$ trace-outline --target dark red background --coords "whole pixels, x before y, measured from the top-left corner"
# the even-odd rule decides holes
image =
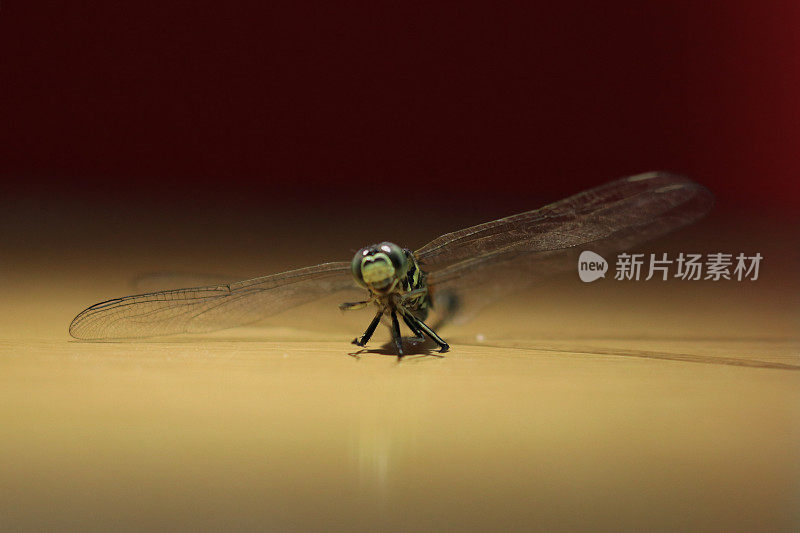
[[[316,200],[348,195],[390,200],[436,194],[460,202],[490,199],[526,205],[528,197],[553,199],[616,177],[659,168],[688,173],[714,190],[723,205],[792,208],[799,204],[797,150],[800,119],[800,2],[721,2],[710,8],[703,2],[596,2],[486,3],[478,7],[458,3],[398,4],[393,9],[366,3],[277,4],[180,1],[146,4],[134,2],[3,3],[0,18],[2,57],[0,168],[7,196],[137,201],[150,197],[175,201],[223,196],[234,203],[269,203],[300,194]]]

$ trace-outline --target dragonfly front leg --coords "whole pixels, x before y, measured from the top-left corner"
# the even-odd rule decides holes
[[[359,302],[348,302],[342,303],[338,306],[341,311],[358,310],[362,309],[366,307],[374,301],[374,298],[368,300]]]
[[[383,314],[383,309],[380,309],[375,316],[365,331],[361,338],[357,338],[352,341],[352,344],[363,347],[368,343],[379,323]]]
[[[404,306],[408,305],[411,301],[427,294],[428,290],[426,287],[412,290],[400,295],[398,304]]]

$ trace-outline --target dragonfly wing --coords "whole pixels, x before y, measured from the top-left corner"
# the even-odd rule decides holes
[[[583,192],[544,207],[443,235],[417,250],[415,254],[429,272],[466,260],[472,260],[487,255],[496,255],[514,251],[529,252],[555,250],[588,244],[627,230],[632,240],[642,242],[647,239],[637,239],[636,234],[640,228],[653,234],[651,238],[690,223],[704,215],[713,206],[713,195],[704,187],[685,177],[661,172],[651,172],[617,180]]]
[[[428,280],[434,295],[434,304],[445,301],[456,302],[466,317],[492,301],[552,275],[575,269],[580,252],[587,249],[602,255],[633,247],[691,223],[703,216],[713,206],[713,195],[704,187],[684,177],[661,173],[649,173],[618,180],[584,192],[542,208],[445,235],[433,241],[417,252],[424,269],[430,272]]]
[[[154,292],[114,299],[96,304],[83,311],[72,321],[69,330],[73,337],[81,339],[102,339],[144,337],[182,333],[208,332],[252,323],[330,294],[355,287],[348,263],[338,262],[324,264],[234,283]]]
[[[248,276],[240,275],[241,276],[232,275],[186,272],[154,272],[142,274],[131,280],[131,289],[138,294],[188,287],[200,287],[222,285],[246,278]]]

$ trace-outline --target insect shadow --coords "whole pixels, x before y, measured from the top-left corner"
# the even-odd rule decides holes
[[[394,345],[392,341],[388,341],[376,348],[363,348],[347,354],[359,361],[364,355],[376,355],[396,357],[398,363],[404,360],[408,361],[413,360],[423,360],[431,357],[441,359],[446,355],[439,353],[439,346],[428,338],[423,341],[419,341],[412,337],[402,337],[404,355],[397,356]]]

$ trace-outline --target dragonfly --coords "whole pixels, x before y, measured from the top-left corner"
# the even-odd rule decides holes
[[[435,330],[457,317],[468,318],[486,305],[546,278],[575,268],[580,252],[587,249],[602,255],[634,247],[697,221],[711,209],[715,199],[708,189],[684,176],[663,172],[650,172],[612,181],[543,207],[442,235],[413,252],[388,241],[360,248],[351,261],[330,262],[242,281],[160,291],[111,299],[88,307],[73,319],[68,332],[77,339],[92,340],[137,338],[186,333],[202,333],[254,323],[298,306],[332,295],[358,288],[365,299],[338,305],[347,312],[373,307],[374,314],[365,331],[351,342],[359,347],[366,346],[381,321],[389,327],[395,354],[400,358],[405,354],[400,326],[401,320],[413,334],[412,341],[431,340],[443,354],[451,347]],[[442,318],[434,328],[426,321],[430,311],[435,309]]]

